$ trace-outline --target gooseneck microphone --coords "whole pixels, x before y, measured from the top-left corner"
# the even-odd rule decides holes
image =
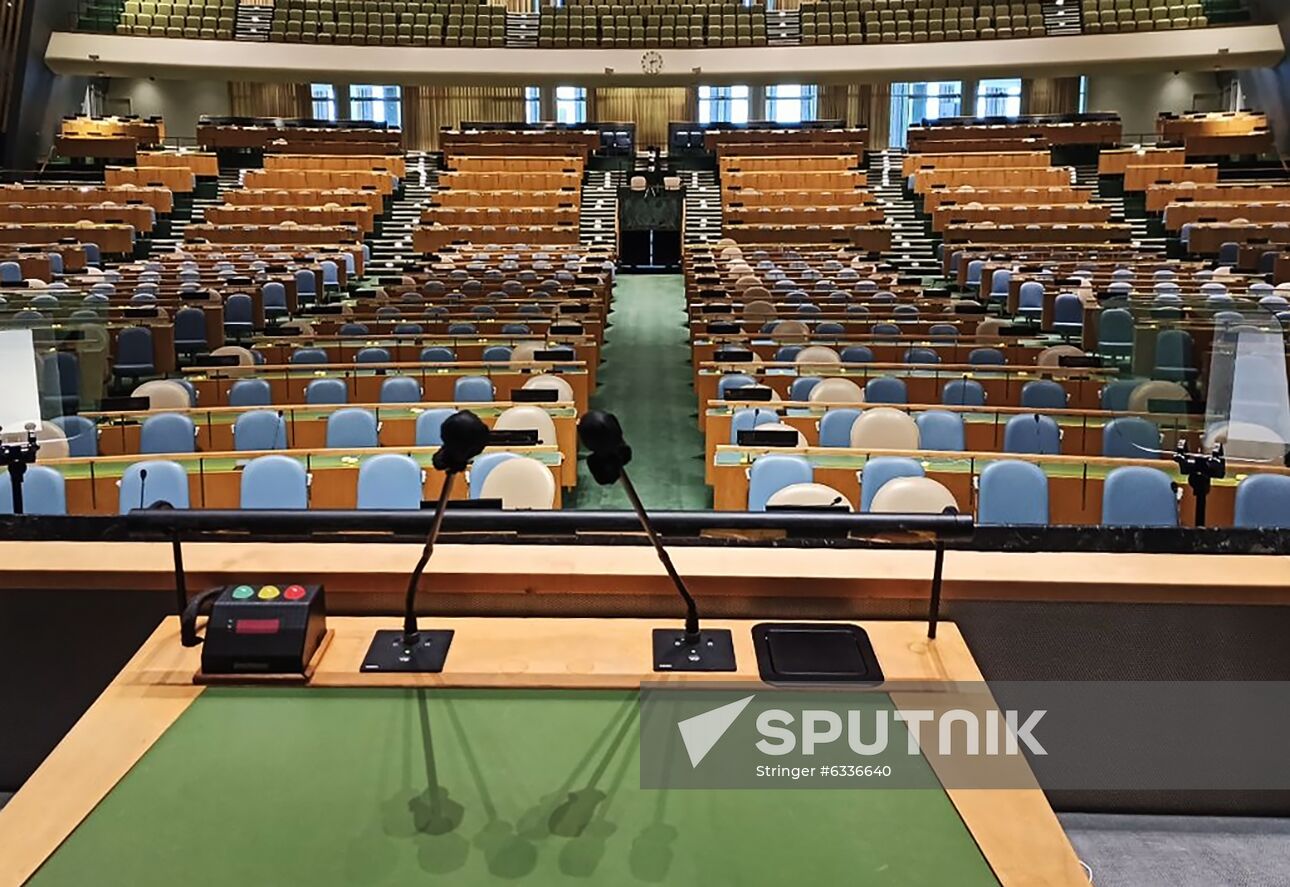
[[[686,607],[684,632],[656,628],[653,635],[654,671],[735,671],[735,663],[731,631],[725,629],[701,630],[696,602],[670,559],[625,469],[632,459],[632,449],[625,441],[620,423],[613,414],[593,409],[583,416],[578,425],[579,438],[590,452],[587,458],[588,467],[598,484],[607,485],[617,482],[621,484],[659,559]]]
[[[138,507],[141,509],[145,508],[145,494],[147,477],[148,473],[146,468],[141,468],[139,472],[140,483],[139,500]]]
[[[401,631],[382,630],[377,632],[361,667],[361,671],[438,672],[442,670],[453,635],[451,630],[420,631],[417,624],[415,602],[421,579],[441,530],[449,498],[456,476],[465,471],[471,460],[482,452],[489,441],[489,428],[473,413],[463,409],[446,419],[441,426],[441,446],[431,459],[434,468],[445,473],[433,520],[419,559],[410,577],[405,595],[403,627]]]

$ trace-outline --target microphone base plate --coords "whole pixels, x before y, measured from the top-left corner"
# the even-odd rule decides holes
[[[377,630],[360,668],[360,672],[415,673],[442,673],[454,634],[453,630],[422,630],[418,634],[418,642],[410,647],[404,641],[403,630]]]
[[[700,631],[698,644],[686,644],[686,632],[682,629],[655,629],[652,634],[654,672],[736,672],[736,663],[731,631],[726,629],[704,629]]]

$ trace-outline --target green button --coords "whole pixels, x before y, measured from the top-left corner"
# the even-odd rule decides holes
[[[272,600],[278,598],[280,595],[280,589],[273,585],[266,585],[261,587],[258,593],[258,597],[263,600]]]
[[[231,595],[233,599],[240,600],[250,599],[254,594],[254,589],[248,585],[240,585],[234,589]]]

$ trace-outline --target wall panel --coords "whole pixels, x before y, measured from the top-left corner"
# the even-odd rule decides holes
[[[495,122],[515,122],[524,120],[524,88],[520,86],[507,87],[473,86],[444,87],[436,86],[403,86],[404,144],[406,148],[416,150],[437,150],[439,146],[439,131],[441,127],[458,127],[464,121]]]
[[[664,146],[667,139],[668,123],[672,121],[691,121],[695,119],[695,90],[685,87],[599,87],[588,91],[588,119],[599,122],[636,122],[636,145],[643,148],[651,145]]]

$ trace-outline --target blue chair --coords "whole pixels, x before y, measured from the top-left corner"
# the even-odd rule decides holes
[[[860,417],[861,410],[853,408],[836,408],[827,410],[821,418],[819,424],[819,447],[849,447],[851,429],[854,423]]]
[[[39,386],[43,403],[48,414],[68,414],[76,412],[80,405],[80,363],[76,352],[60,351],[46,357],[41,364],[41,377]]]
[[[1083,303],[1079,296],[1069,293],[1064,293],[1057,296],[1054,302],[1053,327],[1057,332],[1067,337],[1077,335],[1082,331],[1083,319]]]
[[[165,502],[177,509],[189,509],[189,483],[185,469],[178,463],[166,460],[151,460],[134,463],[127,468],[119,483],[119,497],[118,512],[123,515],[133,509],[150,507],[159,502]]]
[[[145,454],[195,453],[196,431],[194,423],[188,416],[177,413],[163,413],[150,416],[143,421],[140,431],[139,452]]]
[[[513,353],[510,347],[498,345],[494,345],[484,349],[481,356],[483,361],[488,362],[509,362]]]
[[[357,408],[346,408],[331,413],[327,422],[325,447],[335,449],[379,447],[378,424],[375,414],[367,409]]]
[[[1061,453],[1061,440],[1059,428],[1055,420],[1048,416],[1036,414],[1023,414],[1015,416],[1006,423],[1004,434],[1004,452],[1045,455],[1055,455]]]
[[[417,418],[415,425],[415,445],[420,447],[442,445],[441,426],[446,419],[453,415],[456,411],[449,408],[437,408],[424,411]]]
[[[1156,340],[1156,344],[1154,378],[1175,381],[1185,381],[1194,377],[1197,372],[1194,359],[1194,347],[1192,337],[1184,330],[1171,329],[1160,332]]]
[[[338,335],[342,336],[353,337],[366,336],[371,332],[366,324],[355,322],[347,322],[338,329]]]
[[[303,465],[295,459],[281,455],[266,455],[250,460],[243,469],[240,487],[240,507],[244,509],[303,509],[308,507],[308,495],[309,477]]]
[[[731,424],[730,443],[733,445],[738,443],[738,436],[741,431],[751,430],[761,425],[779,422],[780,417],[774,410],[759,408],[741,408],[732,415]]]
[[[97,446],[99,434],[97,427],[93,421],[83,416],[73,415],[55,416],[50,421],[61,429],[68,440],[69,456],[76,458],[95,457],[99,455]]]
[[[295,277],[298,297],[313,296],[317,296],[317,277],[314,271],[307,269],[303,269],[296,272]]]
[[[252,335],[255,329],[253,301],[250,296],[244,293],[235,293],[226,298],[224,304],[224,328],[227,336],[234,339],[241,339]]]
[[[1108,473],[1103,485],[1102,504],[1102,526],[1177,527],[1178,523],[1178,509],[1175,488],[1169,476],[1159,469],[1139,466],[1129,466],[1114,469]]]
[[[880,322],[873,325],[871,333],[874,337],[885,338],[892,338],[901,336],[902,330],[897,324],[889,322]]]
[[[1100,406],[1102,410],[1121,412],[1127,411],[1129,399],[1133,391],[1138,385],[1142,384],[1142,380],[1127,380],[1119,379],[1110,382],[1103,388],[1100,394]]]
[[[1068,403],[1068,396],[1064,388],[1057,382],[1045,379],[1031,380],[1024,384],[1021,390],[1020,405],[1025,408],[1036,410],[1065,409]]]
[[[978,523],[984,525],[1041,526],[1049,523],[1049,502],[1048,479],[1042,469],[1029,462],[1004,460],[988,464],[981,473],[978,482]]]
[[[916,415],[916,423],[919,429],[920,449],[943,451],[965,451],[965,427],[963,417],[955,412],[936,410],[929,410]]]
[[[842,324],[835,322],[829,321],[817,324],[815,331],[816,336],[840,336],[845,334],[845,328]]]
[[[793,362],[803,349],[802,345],[786,345],[778,348],[773,357],[773,362]]]
[[[357,507],[361,509],[390,509],[419,510],[423,496],[423,473],[421,468],[411,457],[401,454],[383,454],[365,460],[359,469],[357,485]]]
[[[1102,442],[1102,453],[1103,457],[1137,459],[1154,458],[1158,453],[1161,443],[1161,436],[1156,424],[1146,419],[1135,415],[1115,418],[1103,427]]]
[[[264,379],[242,379],[237,381],[231,386],[228,397],[229,406],[238,407],[266,406],[271,403],[272,396],[270,384]]]
[[[463,322],[449,324],[447,331],[448,335],[473,335],[477,334],[477,329],[474,324]]]
[[[24,279],[21,265],[17,262],[9,261],[0,263],[0,285],[12,286],[21,284]]]
[[[287,436],[287,424],[279,413],[269,410],[253,410],[240,414],[233,425],[234,449],[238,451],[288,449]]]
[[[288,316],[289,312],[286,297],[286,290],[283,284],[276,282],[270,282],[263,285],[261,289],[262,302],[265,316],[267,320],[274,320]]]
[[[959,329],[952,324],[946,323],[937,323],[930,326],[928,332],[929,337],[940,340],[941,339],[945,340],[956,339],[959,337]]]
[[[1225,242],[1220,245],[1218,256],[1218,264],[1226,266],[1236,266],[1239,261],[1240,244],[1236,242]]]
[[[320,348],[299,348],[292,353],[289,359],[290,364],[294,365],[301,364],[324,364],[328,363],[329,359],[326,351]]]
[[[900,378],[888,376],[881,376],[869,380],[865,387],[865,402],[872,404],[907,404],[907,390],[905,382]]]
[[[339,267],[334,261],[328,260],[324,260],[318,264],[323,276],[324,290],[331,290],[339,289],[340,284],[339,279]]]
[[[926,475],[921,464],[912,458],[883,456],[867,459],[860,474],[860,512],[870,512],[873,498],[885,483],[895,478],[906,477],[922,477]]]
[[[64,262],[61,254],[57,252],[51,252],[46,255],[50,264],[51,272],[55,275],[62,275],[64,272]]]
[[[1098,352],[1110,357],[1125,359],[1132,357],[1134,340],[1135,324],[1133,316],[1126,308],[1112,308],[1101,311],[1098,328]]]
[[[1006,365],[1006,357],[1000,349],[989,347],[983,347],[981,348],[975,348],[970,351],[968,357],[968,364],[975,366],[981,366]]]
[[[168,380],[176,384],[185,389],[188,395],[189,406],[196,407],[198,399],[198,393],[193,383],[187,379],[183,378],[176,378]]]
[[[137,380],[141,377],[155,375],[156,371],[153,356],[152,331],[145,327],[130,327],[120,331],[117,338],[116,357],[113,368],[114,375],[119,379],[128,379]]]
[[[503,452],[485,454],[473,459],[468,472],[469,498],[479,500],[486,479],[489,473],[500,464],[511,459],[523,458],[514,453]]]
[[[807,401],[812,390],[822,381],[820,377],[811,376],[795,378],[790,387],[789,396],[789,401]]]
[[[80,244],[86,255],[87,265],[95,267],[101,265],[101,252],[97,244],[89,242]]]
[[[966,277],[966,287],[973,290],[979,289],[981,282],[983,269],[985,264],[984,260],[969,260]]]
[[[1290,476],[1265,474],[1254,474],[1241,481],[1236,490],[1234,525],[1240,528],[1290,529]]]
[[[501,331],[503,335],[527,335],[531,333],[531,329],[527,324],[521,323],[507,323],[502,326]]]
[[[813,468],[805,458],[798,456],[764,455],[755,460],[749,470],[748,510],[756,512],[765,511],[767,500],[776,492],[785,487],[795,484],[813,482]]]
[[[843,363],[865,363],[874,362],[875,358],[873,351],[868,346],[851,346],[846,348],[842,351],[840,356]]]
[[[457,379],[454,385],[454,402],[492,402],[494,398],[494,385],[488,377],[480,376],[464,376]]]
[[[446,363],[453,362],[457,359],[452,349],[442,346],[432,346],[423,349],[420,353],[419,357],[419,361],[425,363]]]
[[[177,354],[193,354],[207,350],[207,343],[205,314],[200,308],[184,307],[175,314],[173,330]]]
[[[904,353],[902,362],[912,364],[939,364],[941,361],[939,354],[934,350],[926,347],[910,347]]]
[[[1018,296],[1018,312],[1021,316],[1031,319],[1038,319],[1042,312],[1045,289],[1043,285],[1037,281],[1028,281],[1020,285]]]
[[[39,465],[31,465],[26,469],[23,485],[23,513],[30,515],[67,515],[64,477],[60,472],[47,466]],[[12,491],[12,478],[6,470],[4,478],[0,480],[0,514],[15,514]]]
[[[718,399],[726,399],[728,390],[747,387],[752,387],[756,385],[756,381],[752,376],[745,374],[727,374],[722,376],[717,385],[717,395]]]
[[[331,378],[312,379],[306,387],[305,396],[305,402],[309,405],[336,405],[348,403],[348,388],[343,380]]]
[[[359,350],[355,357],[355,363],[362,364],[374,364],[389,363],[393,360],[388,350],[380,347],[366,347]]]
[[[408,376],[388,376],[382,383],[380,393],[380,403],[417,403],[421,401],[422,390],[420,385],[416,379]]]
[[[996,269],[992,275],[991,284],[990,301],[1002,301],[1006,300],[1009,290],[1012,272],[1006,269]]]
[[[942,390],[942,404],[949,406],[985,406],[986,394],[982,385],[974,379],[958,379],[946,383]]]

